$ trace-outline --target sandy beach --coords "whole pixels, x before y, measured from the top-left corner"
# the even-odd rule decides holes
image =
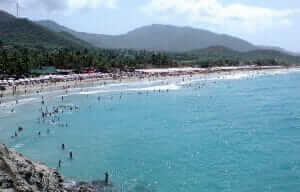
[[[204,68],[193,68],[189,67],[183,68],[174,68],[152,69],[143,69],[135,70],[135,72],[106,73],[79,74],[63,75],[53,75],[41,76],[36,78],[13,80],[2,80],[0,84],[6,88],[0,92],[0,100],[2,103],[8,100],[13,100],[20,96],[25,96],[33,94],[40,93],[47,91],[58,90],[66,90],[74,88],[80,88],[89,87],[97,85],[103,85],[112,83],[127,82],[132,81],[147,80],[152,81],[150,80],[166,79],[169,77],[188,76],[191,77],[195,75],[204,74],[227,72],[250,71],[268,70],[279,69],[283,69],[287,67],[281,66],[243,66],[241,67],[226,67]]]

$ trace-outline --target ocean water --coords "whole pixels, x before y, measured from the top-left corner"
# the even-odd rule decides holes
[[[65,177],[78,181],[103,179],[105,170],[109,172],[111,179],[119,191],[130,192],[205,192],[224,191],[237,192],[270,191],[274,192],[291,191],[299,191],[300,187],[300,71],[295,69],[260,72],[247,72],[216,74],[182,78],[173,78],[167,81],[163,80],[136,82],[126,82],[110,85],[101,85],[94,87],[70,90],[66,93],[62,91],[33,95],[29,98],[19,98],[19,103],[12,102],[0,105],[0,139],[16,150],[35,160],[41,161],[54,168],[58,165],[59,160],[63,161],[60,171]],[[45,111],[47,106],[48,111],[52,111],[53,106],[61,106],[57,115],[41,120],[41,110]],[[25,129],[15,138],[10,138],[20,125]],[[73,151],[73,160],[68,159],[68,151]],[[42,95],[45,99],[45,105],[40,104]],[[60,149],[63,142],[66,147],[64,151]],[[64,101],[60,98],[64,94]],[[75,110],[76,105],[80,110]]]

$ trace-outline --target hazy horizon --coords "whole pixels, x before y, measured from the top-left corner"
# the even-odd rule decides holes
[[[69,0],[65,1],[53,0],[46,0],[42,1],[34,0],[19,0],[20,9],[19,16],[28,18],[32,20],[51,20],[76,31],[91,33],[114,35],[123,34],[140,27],[148,25],[157,24],[170,25],[184,27],[184,26],[212,31],[221,34],[226,34],[238,37],[256,45],[271,46],[277,46],[290,51],[300,52],[300,47],[295,43],[300,41],[299,35],[300,29],[296,21],[300,19],[300,2],[289,0],[282,2],[278,0],[261,2],[257,0],[252,1],[248,0],[185,0],[133,0],[125,2],[118,0]],[[7,11],[16,16],[16,0],[2,0],[0,3],[0,9]]]

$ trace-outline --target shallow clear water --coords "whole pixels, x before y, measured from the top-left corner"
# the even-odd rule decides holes
[[[297,191],[300,187],[300,73],[292,70],[288,72],[270,72],[266,74],[246,73],[215,75],[204,77],[195,77],[191,80],[171,79],[168,83],[163,81],[134,83],[125,83],[73,90],[61,102],[61,95],[66,93],[58,91],[44,96],[48,110],[52,110],[52,106],[69,104],[80,106],[80,111],[65,111],[59,114],[60,121],[54,123],[37,121],[41,116],[41,95],[21,100],[16,107],[13,103],[0,106],[0,138],[11,147],[33,159],[41,161],[52,167],[56,167],[59,159],[63,160],[63,166],[60,170],[64,176],[77,180],[92,180],[103,179],[105,170],[109,172],[113,181],[120,191],[180,191],[184,192],[215,191],[276,191]],[[25,129],[16,139],[9,138],[20,125]],[[74,160],[68,160],[69,150],[73,152]],[[62,142],[67,146],[65,152],[60,149]],[[12,108],[16,109],[14,113],[9,112]],[[59,124],[69,124],[63,127]],[[42,136],[37,136],[40,130]],[[101,96],[100,102],[97,97]]]

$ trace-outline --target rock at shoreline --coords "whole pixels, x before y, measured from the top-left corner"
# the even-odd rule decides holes
[[[100,180],[99,181],[85,182],[79,182],[73,185],[69,185],[66,187],[68,192],[117,192],[117,191],[112,184],[105,184],[105,182]]]
[[[33,162],[22,155],[16,152],[10,150],[4,145],[0,144],[0,192],[36,192],[40,191],[55,192],[64,192],[66,191],[63,186],[63,179],[61,175],[54,169],[50,169],[46,166],[38,163]]]
[[[0,191],[3,192],[111,192],[115,191],[112,184],[105,184],[104,181],[84,182],[80,182],[76,184],[72,185],[66,185],[63,178],[55,169],[51,169],[46,166],[42,164],[33,162],[22,155],[14,151],[9,150],[4,144],[0,144]]]

